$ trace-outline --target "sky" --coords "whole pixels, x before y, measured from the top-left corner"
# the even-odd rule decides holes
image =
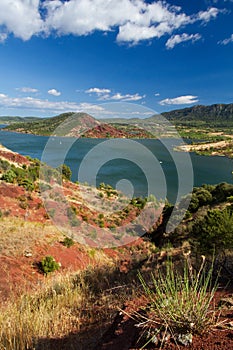
[[[101,112],[103,103],[124,102],[144,106],[158,113],[198,105],[210,105],[216,103],[233,103],[233,0],[170,0],[164,1],[124,0],[0,0],[0,116],[32,116],[47,117],[70,111]]]

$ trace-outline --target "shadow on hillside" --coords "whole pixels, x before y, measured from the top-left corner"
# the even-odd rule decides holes
[[[91,330],[86,330],[75,333],[71,333],[65,337],[57,339],[45,338],[39,340],[35,348],[35,350],[87,350],[92,350],[96,349],[96,345],[98,344],[109,326],[99,325],[97,326],[92,326]]]

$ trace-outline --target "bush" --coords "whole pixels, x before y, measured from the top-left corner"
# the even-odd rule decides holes
[[[31,180],[26,178],[19,180],[19,186],[25,187],[24,188],[28,191],[32,191],[36,188],[35,187]]]
[[[214,198],[215,202],[217,202],[217,203],[225,201],[227,197],[233,195],[233,186],[232,184],[222,183],[218,185],[217,185],[213,191],[212,194]]]
[[[140,209],[143,209],[145,206],[147,202],[147,198],[137,197],[138,198],[133,198],[130,203],[131,204],[136,207]]]
[[[1,179],[9,183],[13,183],[17,176],[16,176],[15,172],[11,169],[6,172],[6,173],[2,175]]]
[[[71,180],[72,172],[70,168],[70,167],[65,164],[60,165],[57,169],[58,171],[62,173],[62,175],[63,179],[70,180]]]
[[[51,256],[45,256],[40,263],[40,268],[43,273],[47,275],[47,274],[55,271],[59,269],[60,268],[60,264],[56,262],[54,258]]]
[[[5,171],[10,169],[11,166],[9,162],[5,160],[1,159],[0,160],[0,170],[1,170]]]
[[[211,203],[213,198],[211,193],[206,189],[202,188],[198,189],[199,190],[195,192],[195,193],[199,202],[200,206],[206,205]]]
[[[69,248],[74,245],[75,242],[74,242],[72,238],[68,237],[65,237],[62,243],[63,243],[63,245],[67,247],[68,248]]]

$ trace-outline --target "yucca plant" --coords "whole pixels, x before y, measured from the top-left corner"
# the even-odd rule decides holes
[[[184,344],[192,343],[192,336],[195,334],[202,334],[217,325],[219,314],[212,303],[217,287],[217,282],[212,280],[213,265],[207,270],[204,256],[202,256],[202,263],[200,268],[196,273],[193,269],[190,261],[190,257],[186,255],[183,271],[179,273],[175,268],[174,264],[171,260],[167,260],[165,272],[158,271],[156,276],[152,273],[150,282],[147,283],[140,272],[138,276],[144,291],[149,301],[147,308],[142,312],[135,313],[132,317],[138,321],[137,327],[143,327],[148,340],[142,349],[150,342],[160,343],[161,348],[165,341],[172,337],[175,341],[180,340]]]

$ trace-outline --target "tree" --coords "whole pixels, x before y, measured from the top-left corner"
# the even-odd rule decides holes
[[[71,180],[72,172],[70,168],[70,167],[65,164],[60,165],[57,169],[59,171],[61,171],[63,179],[69,180],[69,181]]]
[[[209,210],[206,215],[202,218],[196,220],[192,228],[192,236],[196,242],[197,247],[200,252],[206,254],[204,253],[216,254],[220,253],[227,249],[233,249],[233,214],[231,206],[230,208],[226,208],[222,211],[217,209],[213,210]]]

